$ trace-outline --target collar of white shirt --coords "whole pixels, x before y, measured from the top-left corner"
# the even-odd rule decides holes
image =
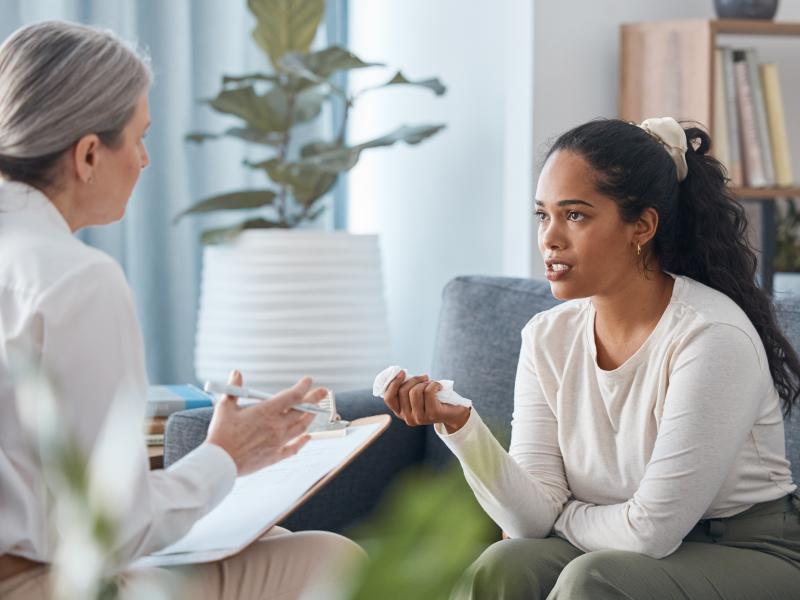
[[[47,220],[61,230],[72,236],[72,231],[63,216],[47,197],[39,190],[25,183],[7,180],[0,178],[0,212],[10,213],[40,210],[47,214]]]

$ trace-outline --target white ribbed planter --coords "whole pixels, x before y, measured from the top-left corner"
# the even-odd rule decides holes
[[[288,387],[305,375],[312,376],[316,384],[338,391],[370,387],[375,375],[388,364],[389,339],[377,236],[300,230],[245,230],[232,243],[205,247],[195,355],[195,369],[197,379],[225,381],[233,368],[243,371],[246,385],[274,391]]]

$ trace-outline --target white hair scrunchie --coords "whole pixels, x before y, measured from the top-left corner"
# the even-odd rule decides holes
[[[682,126],[673,117],[661,117],[659,118],[650,118],[643,121],[639,126],[641,128],[662,144],[670,155],[676,165],[678,181],[681,182],[685,179],[688,173],[688,167],[685,155],[688,149],[688,145],[686,135]]]

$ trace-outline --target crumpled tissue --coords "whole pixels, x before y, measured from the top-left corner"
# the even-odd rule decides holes
[[[472,401],[459,395],[454,390],[454,381],[450,380],[437,380],[442,388],[437,394],[437,399],[441,402],[447,404],[468,407],[472,407]],[[388,387],[391,382],[403,368],[396,366],[390,366],[379,373],[375,378],[373,385],[373,395],[383,398]],[[406,382],[409,378],[408,372],[406,373]]]

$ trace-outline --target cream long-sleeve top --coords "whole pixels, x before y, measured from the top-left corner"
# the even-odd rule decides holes
[[[597,366],[594,330],[595,311],[589,299],[569,301],[533,317],[524,328],[516,380],[511,442],[508,453],[496,441],[474,408],[465,426],[448,436],[439,424],[436,431],[461,462],[466,477],[484,511],[511,537],[539,538],[556,534],[584,551],[611,549],[632,551],[659,558],[672,554],[699,519],[730,517],[758,503],[774,500],[795,490],[785,452],[783,419],[761,340],[745,313],[725,295],[689,278],[677,276],[671,301],[649,337],[632,357],[611,372]]]
[[[143,419],[129,425],[141,432],[145,410],[147,382],[141,336],[129,287],[119,266],[111,258],[75,238],[61,214],[41,192],[23,184],[0,180],[0,554],[12,554],[47,563],[53,558],[54,538],[47,521],[52,508],[47,498],[47,489],[31,443],[19,422],[10,364],[18,355],[42,365],[53,380],[65,427],[70,427],[87,455],[91,452],[113,398],[124,381],[129,386]],[[207,442],[166,470],[151,472],[143,439],[135,473],[136,496],[122,522],[115,551],[120,559],[132,559],[163,547],[183,536],[197,519],[213,508],[231,489],[237,474],[235,464],[224,450]]]

